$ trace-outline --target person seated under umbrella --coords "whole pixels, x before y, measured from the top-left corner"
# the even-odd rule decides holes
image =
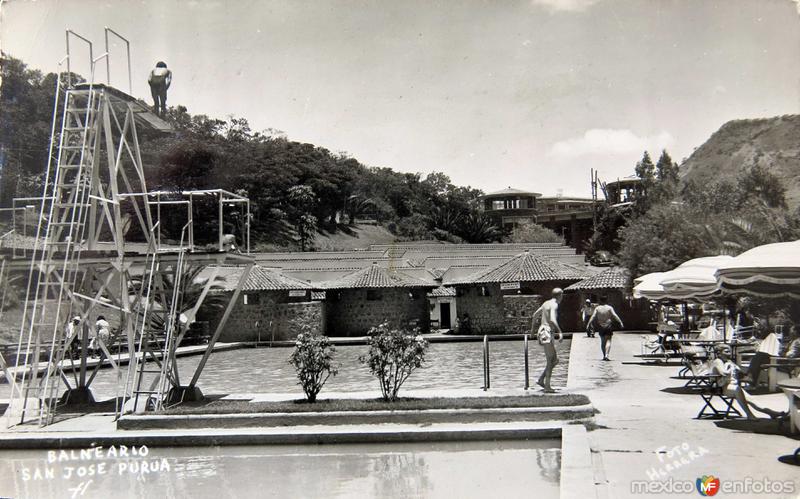
[[[719,345],[715,347],[716,358],[710,360],[705,363],[705,370],[707,374],[720,376],[715,382],[716,386],[722,389],[724,395],[734,398],[737,402],[744,412],[748,419],[756,419],[753,410],[767,415],[772,418],[781,418],[787,416],[786,412],[775,411],[765,407],[760,407],[753,402],[747,399],[746,394],[741,385],[741,380],[745,374],[741,367],[734,363],[731,359],[732,348],[728,345]]]

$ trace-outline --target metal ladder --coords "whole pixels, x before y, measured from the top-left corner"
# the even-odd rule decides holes
[[[35,399],[33,419],[38,419],[40,425],[52,422],[56,406],[55,397],[62,377],[69,384],[61,366],[65,353],[85,325],[74,331],[72,337],[65,338],[63,323],[73,313],[74,293],[82,273],[80,269],[81,241],[84,236],[91,192],[92,172],[96,153],[98,132],[96,124],[102,102],[93,86],[83,89],[66,90],[60,135],[51,137],[51,143],[58,140],[58,156],[43,198],[48,199],[47,190],[51,188],[50,205],[46,215],[40,219],[37,236],[44,232],[41,242],[37,239],[33,258],[36,263],[31,268],[21,336],[27,331],[27,353],[33,348],[33,355],[29,358],[30,372],[23,373],[23,405],[19,422],[23,424],[29,415],[28,399]],[[47,366],[41,379],[37,379],[41,354],[48,356]],[[48,306],[48,299],[56,299],[55,304]],[[46,338],[48,331],[51,335],[48,346]],[[47,314],[51,307],[55,308],[55,313]],[[38,272],[34,278],[34,267]]]
[[[160,410],[164,407],[169,390],[174,386],[179,386],[178,372],[174,354],[180,336],[175,332],[178,328],[178,316],[183,299],[183,276],[187,249],[181,245],[176,261],[171,270],[162,267],[164,263],[161,257],[166,251],[157,250],[153,254],[147,273],[147,283],[146,288],[148,296],[146,303],[154,302],[157,296],[161,297],[160,301],[162,305],[160,309],[150,306],[143,316],[137,352],[131,356],[131,361],[136,363],[133,368],[136,375],[131,396],[125,398],[133,400],[132,411]],[[172,274],[172,290],[169,294],[164,284],[166,276]],[[162,324],[164,328],[156,329],[151,326],[153,322]],[[126,399],[122,405],[122,413],[126,412]],[[161,348],[155,349],[152,346],[161,344]],[[164,307],[167,302],[170,307]]]

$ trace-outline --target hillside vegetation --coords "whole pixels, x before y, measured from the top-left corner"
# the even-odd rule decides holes
[[[684,180],[696,182],[700,185],[722,179],[735,180],[742,169],[760,166],[780,180],[785,190],[785,198],[790,210],[800,206],[800,115],[785,115],[776,117],[760,119],[735,120],[726,123],[688,157],[681,166],[681,173]]]
[[[327,247],[349,247],[348,243],[336,236],[342,232],[350,236],[359,231],[350,229],[358,219],[371,221],[386,228],[394,240],[436,240],[478,243],[499,241],[507,235],[477,208],[476,200],[483,193],[475,188],[454,185],[445,174],[436,172],[428,174],[397,172],[389,168],[365,165],[344,153],[335,153],[317,145],[289,140],[283,132],[272,129],[253,131],[246,118],[233,117],[223,120],[203,115],[192,115],[181,105],[168,109],[166,117],[176,131],[167,134],[140,129],[139,136],[148,190],[176,191],[220,188],[246,196],[251,200],[251,240],[256,250],[283,249],[314,250],[317,243]],[[0,93],[0,206],[10,206],[14,197],[41,196],[44,169],[47,162],[49,134],[57,75],[30,69],[20,60],[3,54]],[[216,236],[216,204],[211,200],[204,203],[196,199],[194,216],[196,244],[213,243]],[[224,221],[224,231],[241,237],[246,222],[244,214],[229,210]],[[176,237],[185,221],[185,215],[162,218],[161,228],[166,237]],[[374,231],[377,240],[389,239],[385,232]],[[73,75],[73,81],[81,81],[80,75]]]

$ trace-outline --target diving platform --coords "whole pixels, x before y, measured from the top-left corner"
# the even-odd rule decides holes
[[[90,83],[80,83],[73,86],[74,90],[89,90],[90,88],[97,92],[104,92],[108,97],[109,104],[113,107],[116,112],[124,115],[125,109],[130,109],[137,123],[147,129],[163,132],[170,132],[174,131],[171,125],[156,114],[153,111],[145,102],[112,86],[100,83],[88,84]]]

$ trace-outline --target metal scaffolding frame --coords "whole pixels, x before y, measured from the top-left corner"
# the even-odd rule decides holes
[[[119,199],[123,199],[148,196],[148,205],[156,207],[155,221],[161,221],[161,207],[169,205],[187,205],[188,237],[188,244],[192,249],[195,245],[194,230],[194,199],[198,197],[212,196],[217,197],[218,250],[224,251],[224,206],[245,205],[244,222],[244,232],[241,236],[245,246],[245,253],[250,255],[250,236],[251,220],[250,201],[247,197],[222,189],[207,189],[203,190],[169,191],[150,191],[146,193],[119,193]],[[160,225],[156,232],[157,241],[161,244],[161,230]],[[177,197],[182,199],[173,199]]]
[[[219,196],[219,242],[222,249],[224,205],[244,203],[247,209],[245,240],[249,252],[249,199],[223,190],[187,191],[188,218],[178,247],[165,248],[160,245],[160,222],[152,220],[151,205],[160,211],[162,192],[147,192],[136,124],[167,132],[171,127],[135,98],[110,86],[109,33],[126,43],[130,81],[130,46],[126,39],[109,28],[105,28],[106,52],[95,59],[91,41],[70,30],[66,31],[67,55],[58,64],[67,63],[66,85],[57,77],[49,154],[42,197],[19,201],[39,201],[39,216],[30,259],[21,267],[29,274],[13,377],[20,382],[13,383],[7,425],[36,421],[42,426],[52,422],[58,405],[70,401],[92,401],[90,386],[102,364],[108,361],[122,379],[120,353],[115,356],[89,323],[102,313],[117,315],[118,333],[125,337],[129,360],[122,401],[129,396],[138,371],[147,370],[141,339],[163,337],[157,390],[147,394],[161,402],[181,385],[174,360],[176,351],[187,331],[176,322],[176,312],[196,314],[214,281],[210,278],[198,300],[185,310],[179,288],[184,270],[191,264],[217,267],[235,262],[246,268],[189,386],[194,387],[253,264],[253,258],[232,252],[193,252],[192,198],[201,195]],[[70,39],[86,42],[89,51],[90,77],[88,83],[72,84]],[[135,223],[148,248],[145,252],[134,252],[126,236]],[[106,58],[107,85],[94,83],[97,63]],[[96,364],[89,356],[90,331],[100,351]],[[18,266],[21,260],[6,262],[4,257],[2,272]],[[122,201],[131,201],[133,214],[123,214]],[[67,390],[60,402],[56,396],[62,383]],[[61,124],[57,126],[59,106],[63,101]],[[159,326],[152,325],[156,313],[161,313]],[[118,408],[118,416],[127,410],[123,403]],[[80,319],[75,326],[72,317]]]

